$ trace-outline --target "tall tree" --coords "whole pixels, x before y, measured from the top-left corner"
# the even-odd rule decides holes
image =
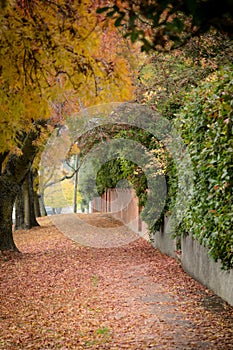
[[[103,43],[103,28],[99,25],[93,1],[73,1],[65,2],[61,0],[54,1],[44,0],[27,1],[19,0],[17,1],[5,1],[0,15],[1,31],[0,82],[1,86],[0,93],[0,198],[0,250],[17,249],[13,240],[12,229],[12,210],[18,191],[27,177],[36,156],[40,150],[41,140],[45,140],[54,126],[64,123],[65,114],[64,109],[56,107],[68,105],[71,98],[77,110],[77,100],[81,100],[84,106],[93,103],[106,102],[113,99],[126,100],[131,97],[131,83],[128,64],[126,58],[116,54],[119,46],[115,47],[114,52],[108,53],[103,57],[101,50]],[[108,26],[104,33],[109,30]]]

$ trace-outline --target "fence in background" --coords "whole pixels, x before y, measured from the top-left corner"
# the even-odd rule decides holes
[[[138,199],[133,189],[121,189],[115,188],[113,189],[109,189],[100,197],[95,197],[91,204],[90,211],[94,213],[96,212],[107,213],[112,213],[113,217],[119,220],[136,232],[144,234],[148,231],[146,223],[142,221],[140,215],[141,209],[138,203]]]

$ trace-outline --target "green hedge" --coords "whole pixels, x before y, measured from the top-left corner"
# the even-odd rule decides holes
[[[232,195],[233,173],[233,71],[232,66],[228,66],[215,73],[185,97],[184,106],[177,117],[176,121],[191,158],[194,174],[194,191],[191,203],[186,215],[182,223],[178,229],[178,235],[190,233],[202,244],[206,246],[209,250],[210,254],[215,261],[220,260],[224,269],[229,269],[233,267],[233,206]]]

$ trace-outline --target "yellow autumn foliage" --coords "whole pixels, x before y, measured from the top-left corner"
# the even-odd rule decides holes
[[[0,152],[13,151],[20,146],[20,133],[28,132],[35,127],[35,121],[46,119],[52,125],[64,121],[64,117],[72,111],[80,109],[80,103],[85,107],[101,103],[131,100],[133,92],[131,72],[132,58],[127,57],[124,40],[118,34],[114,26],[103,29],[100,24],[96,10],[91,0],[70,2],[59,0],[49,3],[39,0],[31,2],[17,1],[8,1],[6,7],[1,11],[0,20],[1,49],[0,66]],[[54,110],[54,106],[63,106],[59,112]],[[110,43],[114,37],[114,46]],[[107,45],[106,51],[102,49]]]
[[[63,181],[55,184],[51,186],[46,188],[44,195],[45,201],[45,205],[54,208],[64,208],[70,206],[72,206],[74,201],[74,182],[71,180],[65,180]],[[82,198],[80,193],[77,189],[77,204],[81,203]]]

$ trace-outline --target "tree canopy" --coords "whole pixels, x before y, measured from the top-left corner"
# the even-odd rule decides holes
[[[26,1],[19,1],[7,2],[1,13],[1,56],[0,61],[1,73],[0,77],[1,89],[1,130],[1,152],[14,148],[20,139],[19,135],[22,130],[28,132],[33,126],[35,120],[53,118],[53,124],[59,123],[66,112],[65,108],[69,103],[79,107],[75,94],[78,90],[78,98],[84,106],[90,102],[97,103],[111,99],[128,99],[130,95],[130,80],[127,60],[122,54],[117,55],[120,45],[124,45],[122,40],[116,38],[116,31],[113,27],[101,28],[92,1],[84,2],[70,2],[56,1],[56,2],[37,0],[32,2]]]
[[[224,0],[220,2],[216,0],[155,0],[133,1],[116,0],[112,1],[108,1],[106,6],[100,3],[99,13],[106,12],[107,17],[113,17],[117,27],[121,27],[125,36],[130,37],[132,42],[141,41],[142,46],[142,50],[147,51],[151,49],[168,49],[180,46],[187,42],[190,38],[208,32],[212,26],[222,32],[232,37],[233,27],[233,4],[232,0]]]

